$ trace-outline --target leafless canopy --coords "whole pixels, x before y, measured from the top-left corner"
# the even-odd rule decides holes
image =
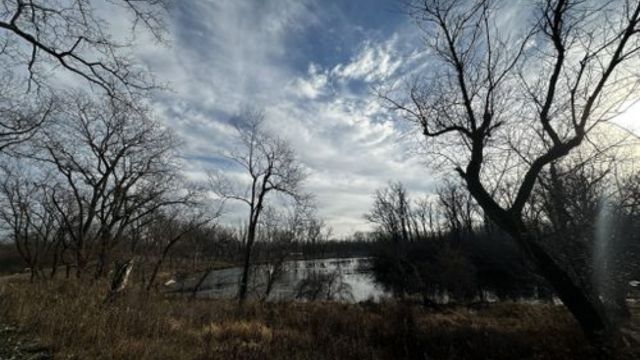
[[[71,75],[72,81],[76,78],[85,84],[102,91],[112,98],[137,104],[133,98],[156,86],[147,69],[131,57],[130,50],[138,28],[143,28],[157,40],[161,41],[166,30],[164,22],[165,0],[0,0],[0,152],[32,138],[50,117],[52,107],[56,100],[55,93],[68,85],[66,78],[58,76]],[[131,27],[120,32],[111,30],[117,28],[115,22],[124,21]],[[105,18],[104,13],[114,14],[113,18]]]
[[[100,103],[85,96],[74,95],[56,115],[56,121],[36,143],[37,153],[32,157],[43,166],[51,167],[60,185],[51,189],[52,201],[76,253],[81,271],[88,254],[95,251],[104,255],[123,238],[122,234],[133,224],[159,209],[171,205],[185,202],[188,194],[179,192],[177,168],[174,151],[176,143],[174,138],[145,112],[130,107],[125,103],[106,100]]]
[[[479,179],[500,164],[503,171],[514,170],[522,179],[506,209],[513,214],[521,214],[535,183],[536,176],[544,166],[568,153],[582,142],[594,126],[609,119],[632,100],[638,85],[637,76],[638,51],[640,47],[640,3],[629,1],[541,1],[537,6],[521,5],[515,7],[519,17],[528,17],[530,26],[523,27],[510,33],[502,28],[514,25],[497,18],[506,4],[491,0],[469,1],[426,0],[414,2],[411,8],[417,22],[423,30],[435,65],[430,67],[430,73],[411,80],[406,97],[384,94],[392,107],[420,126],[423,134],[435,143],[456,146],[456,154],[451,154],[459,173],[467,182],[475,197],[496,210],[502,207],[486,188],[489,180],[482,183]],[[491,161],[505,158],[505,150],[512,155],[511,161]]]
[[[42,181],[38,181],[41,177],[31,171],[7,164],[2,164],[0,175],[0,228],[13,240],[19,253],[31,271],[31,280],[44,276],[41,260],[51,255],[51,251],[59,235],[54,208],[50,198],[50,193]]]
[[[110,19],[106,19],[99,13],[109,6],[122,9],[129,14],[131,30],[135,31],[141,24],[160,41],[165,30],[163,15],[165,0],[130,0],[102,1],[80,0],[2,0],[0,7],[0,56],[5,64],[24,66],[28,72],[28,91],[34,83],[39,86],[44,84],[47,71],[52,67],[59,67],[103,89],[111,96],[115,96],[118,88],[133,91],[149,89],[152,85],[145,70],[136,65],[129,57],[126,51],[131,44],[131,39],[117,39],[115,34],[107,30]]]
[[[228,176],[218,173],[211,176],[212,189],[221,198],[239,201],[249,206],[249,217],[245,250],[243,274],[239,292],[239,297],[242,302],[246,297],[251,253],[252,247],[256,239],[256,233],[263,210],[267,204],[269,194],[274,193],[284,194],[299,203],[309,198],[302,192],[301,185],[306,176],[306,172],[298,161],[293,150],[287,141],[272,135],[264,128],[264,112],[249,109],[245,109],[231,120],[237,130],[239,143],[237,149],[226,156],[232,162],[241,168],[245,174],[249,175],[248,185],[240,179],[233,180]]]
[[[406,242],[410,241],[412,235],[412,213],[410,201],[406,188],[399,182],[397,183],[390,183],[388,187],[376,190],[374,197],[374,204],[372,209],[369,213],[365,214],[365,218],[369,221],[381,227],[384,232],[390,234],[394,242]]]
[[[43,97],[35,101],[21,97],[12,89],[8,86],[4,86],[0,88],[0,153],[7,152],[7,149],[32,139],[51,117],[56,108],[55,97]],[[6,78],[2,80],[8,80],[11,78]]]
[[[485,0],[415,0],[410,5],[413,16],[424,33],[431,57],[429,73],[413,79],[402,96],[389,92],[382,95],[390,106],[418,125],[429,143],[455,149],[449,156],[468,189],[490,219],[512,236],[535,264],[593,340],[615,332],[615,326],[606,315],[600,300],[571,279],[543,247],[539,246],[522,216],[540,173],[547,165],[564,157],[587,140],[594,127],[608,120],[637,98],[640,52],[640,2],[627,0],[596,1],[592,0],[543,0],[532,3]]]
[[[244,186],[228,177],[213,174],[212,179],[213,189],[220,197],[240,201],[252,207],[258,206],[258,202],[264,201],[264,197],[271,192],[277,192],[285,194],[299,201],[304,201],[304,196],[300,189],[301,184],[306,174],[289,143],[285,140],[274,136],[264,129],[264,113],[256,110],[246,109],[232,119],[233,124],[238,134],[239,144],[237,148],[224,156],[242,168],[250,177],[251,181],[249,186]]]

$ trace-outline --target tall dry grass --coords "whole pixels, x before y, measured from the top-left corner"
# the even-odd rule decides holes
[[[234,301],[189,299],[130,289],[113,303],[105,304],[106,285],[101,283],[81,283],[76,280],[47,282],[29,284],[22,280],[12,280],[0,286],[0,321],[17,323],[36,334],[51,347],[57,358],[92,359],[399,359],[404,358],[457,359],[590,359],[592,355],[575,323],[563,308],[550,305],[498,304],[475,310],[460,307],[437,311],[430,311],[401,304],[275,303],[249,303],[240,311]]]

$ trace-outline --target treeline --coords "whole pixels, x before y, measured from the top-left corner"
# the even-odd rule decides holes
[[[417,296],[426,304],[445,301],[461,302],[512,299],[552,299],[552,289],[509,236],[484,216],[483,212],[461,185],[449,182],[439,188],[437,194],[413,200],[402,183],[393,183],[375,193],[373,209],[365,216],[376,225],[375,237],[377,242],[373,265],[374,277],[398,297]],[[640,225],[638,174],[633,173],[622,176],[588,162],[567,162],[560,164],[554,164],[541,176],[539,185],[527,208],[527,221],[536,231],[537,241],[554,255],[554,260],[576,280],[592,291],[592,296],[603,295],[608,308],[614,313],[627,313],[625,300],[630,290],[629,281],[640,277],[640,263],[637,259],[640,252]]]
[[[151,241],[171,243],[174,238],[214,219],[217,212],[206,209],[209,205],[181,175],[177,150],[178,141],[149,108],[151,91],[161,88],[147,68],[132,57],[131,51],[137,45],[133,38],[143,34],[162,44],[166,35],[166,2],[142,0],[134,2],[114,1],[99,12],[91,1],[42,4],[38,2],[3,2],[2,41],[5,45],[0,53],[0,178],[0,241],[11,243],[30,271],[32,279],[55,277],[60,270],[68,277],[103,278],[111,271],[113,262],[129,263]],[[115,10],[124,18],[126,31],[116,36],[103,15]],[[163,233],[164,237],[153,240],[150,234],[161,219],[176,219],[181,225]]]
[[[522,255],[511,239],[489,222],[482,218],[479,209],[467,192],[457,184],[449,183],[439,189],[437,194],[413,200],[402,183],[391,183],[388,187],[375,193],[373,208],[365,217],[377,225],[374,234],[377,244],[372,269],[377,281],[381,283],[397,297],[401,298],[418,295],[423,303],[486,301],[494,297],[501,299],[536,298],[549,298],[550,292],[546,283],[526,264]]]
[[[169,237],[173,231],[184,232],[208,219],[202,210],[206,206],[197,195],[198,191],[180,176],[176,155],[176,139],[157,121],[152,117],[148,109],[112,99],[98,100],[80,93],[68,93],[66,99],[59,99],[47,115],[53,120],[26,144],[14,149],[15,156],[2,158],[0,184],[0,218],[8,236],[31,270],[33,278],[46,276],[42,267],[45,258],[51,263],[51,277],[59,267],[65,267],[68,273],[72,267],[76,277],[87,276],[102,277],[109,271],[110,263],[118,253],[126,251],[134,253],[152,236],[153,225],[165,218],[180,219],[182,225],[164,233]]]
[[[220,172],[210,174],[209,183],[196,183],[183,177],[178,152],[179,142],[148,108],[111,98],[99,99],[80,92],[70,92],[53,104],[47,115],[48,119],[29,140],[15,145],[0,160],[0,217],[4,238],[12,244],[30,272],[32,281],[59,276],[96,279],[132,273],[142,287],[153,289],[164,271],[184,273],[206,271],[223,266],[243,266],[242,283],[248,283],[252,264],[269,264],[274,279],[282,273],[284,261],[292,259],[367,255],[369,245],[365,239],[353,242],[332,240],[331,229],[317,216],[313,197],[300,189],[306,175],[287,142],[263,129],[263,114],[243,111],[235,119],[238,141],[232,160],[243,169],[251,169],[249,184]],[[237,201],[250,205],[250,216],[239,226],[222,225],[218,220],[224,209],[224,201]],[[242,300],[247,294],[244,289],[239,296]],[[279,192],[285,199],[273,197]],[[117,281],[126,284],[126,277]]]

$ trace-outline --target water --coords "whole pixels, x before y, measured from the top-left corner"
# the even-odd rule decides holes
[[[274,283],[273,287],[266,299],[270,301],[296,300],[335,300],[344,302],[379,301],[386,298],[391,298],[392,294],[375,281],[370,270],[372,258],[360,257],[358,258],[336,258],[288,261],[283,264],[283,272]],[[204,273],[194,274],[183,280],[171,284],[170,291],[185,292],[191,292],[202,278],[206,275],[195,296],[209,298],[233,298],[237,296],[242,272],[242,267],[233,267]],[[257,265],[252,267],[252,271],[248,288],[249,296],[255,299],[260,299],[264,298],[267,280],[266,272],[268,268],[264,265]],[[473,301],[494,302],[502,300],[490,290],[483,290]],[[449,295],[446,291],[435,294],[430,294],[429,298],[432,302],[440,304],[448,304],[451,300]],[[510,300],[526,303],[546,302],[550,300],[538,297],[535,292],[528,297],[510,298]],[[551,302],[559,304],[559,300],[554,297]]]
[[[380,285],[375,282],[369,270],[370,258],[333,258],[329,259],[300,260],[284,262],[282,275],[278,276],[267,299],[273,301],[297,299],[318,300],[337,300],[349,302],[357,302],[369,300],[376,301],[391,296]],[[231,298],[237,296],[242,267],[234,267],[210,272],[201,284],[196,296],[214,298]],[[268,267],[264,265],[257,265],[253,267],[249,288],[250,297],[258,298],[264,297],[266,288]],[[194,288],[198,282],[206,274],[200,273],[194,275],[175,285],[176,290],[188,291]]]

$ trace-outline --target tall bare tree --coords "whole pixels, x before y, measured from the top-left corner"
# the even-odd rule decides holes
[[[383,95],[391,106],[417,125],[431,145],[456,150],[447,154],[470,192],[489,218],[509,234],[526,253],[577,320],[590,339],[598,343],[616,332],[617,325],[609,321],[601,300],[590,295],[588,290],[576,283],[540,244],[522,217],[539,174],[547,165],[567,155],[587,139],[593,127],[611,118],[636,95],[638,72],[637,61],[640,48],[640,1],[543,0],[535,4],[511,4],[528,20],[515,25],[523,27],[518,31],[506,31],[497,2],[487,0],[465,1],[425,0],[412,2],[411,10],[425,35],[431,54],[430,74],[414,79],[403,96],[387,93]]]
[[[241,302],[246,300],[252,249],[256,240],[256,236],[261,215],[272,193],[279,193],[299,202],[307,198],[300,187],[306,176],[304,169],[298,161],[292,148],[287,141],[271,134],[264,127],[264,112],[246,109],[242,111],[236,116],[232,120],[238,134],[239,146],[236,150],[227,155],[228,159],[240,167],[249,177],[249,185],[235,183],[230,177],[220,173],[212,175],[211,180],[213,191],[222,198],[238,201],[247,205],[249,209],[243,269],[238,296]]]

